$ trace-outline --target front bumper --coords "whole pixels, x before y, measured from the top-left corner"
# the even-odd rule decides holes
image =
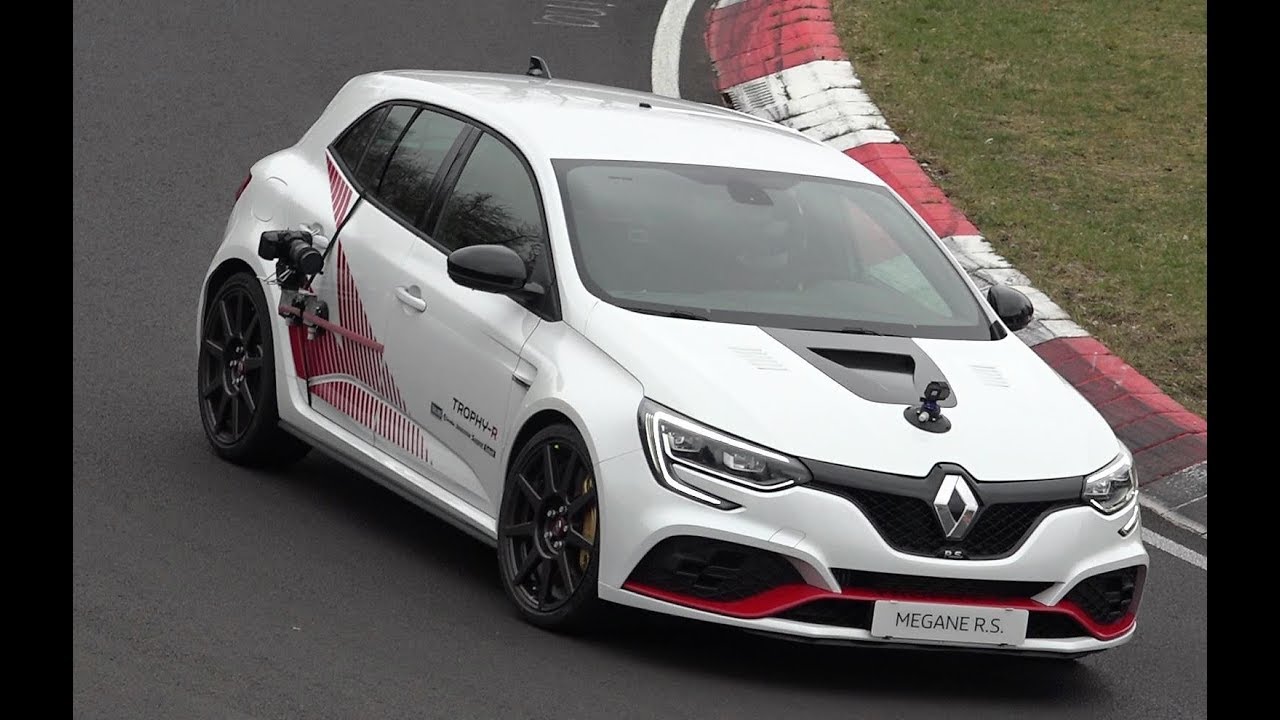
[[[599,466],[602,529],[599,592],[601,599],[668,614],[811,640],[885,642],[870,632],[870,609],[876,601],[891,600],[1027,609],[1030,615],[1027,640],[1012,650],[1072,654],[1092,652],[1123,644],[1132,637],[1148,560],[1135,519],[1137,505],[1109,517],[1083,506],[1057,510],[1044,517],[1012,554],[989,560],[954,560],[903,553],[890,546],[853,501],[803,485],[768,495],[717,482],[714,493],[742,507],[725,513],[667,491],[655,481],[642,451],[609,459]],[[725,542],[765,559],[749,568],[754,579],[726,594],[654,581],[653,558],[687,542],[681,537]],[[1102,591],[1127,581],[1124,613],[1108,616],[1090,603]],[[991,649],[987,645],[920,640],[894,640],[900,643]],[[769,566],[768,557],[782,559],[789,567]]]

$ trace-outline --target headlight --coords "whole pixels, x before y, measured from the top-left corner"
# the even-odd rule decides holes
[[[1086,478],[1082,495],[1083,499],[1105,514],[1111,514],[1128,505],[1138,492],[1138,484],[1133,465],[1132,454],[1120,443],[1120,454],[1106,466]]]
[[[707,477],[763,492],[777,491],[810,480],[810,473],[798,460],[713,430],[646,399],[640,405],[639,418],[646,450],[657,480],[669,489],[721,509],[732,509],[738,505],[694,487],[681,477]]]

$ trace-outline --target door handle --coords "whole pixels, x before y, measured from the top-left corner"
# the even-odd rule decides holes
[[[420,292],[417,286],[400,286],[395,288],[395,294],[397,299],[406,306],[418,312],[424,312],[427,307],[426,301],[421,297]]]

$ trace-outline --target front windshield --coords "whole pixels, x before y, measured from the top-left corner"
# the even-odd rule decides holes
[[[991,339],[989,327],[976,299],[960,275],[924,229],[890,193],[875,186],[839,180],[737,168],[595,160],[557,160],[555,165],[579,274],[590,291],[606,302],[631,309],[766,326],[958,339]]]

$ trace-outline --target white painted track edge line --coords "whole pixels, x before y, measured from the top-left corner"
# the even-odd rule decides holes
[[[1142,539],[1146,544],[1172,555],[1207,572],[1207,557],[1184,546],[1170,539],[1156,533],[1144,527],[1142,533]]]
[[[1185,516],[1163,502],[1149,495],[1140,493],[1138,498],[1140,504],[1162,518],[1183,529],[1201,536],[1207,535],[1207,526]]]
[[[681,97],[679,83],[683,35],[688,16],[696,0],[668,0],[664,6],[656,29],[651,55],[651,77],[652,93],[675,98]]]
[[[1207,498],[1207,492],[1199,496],[1183,502],[1177,505],[1172,508],[1174,510],[1179,510],[1182,508],[1200,501]]]

